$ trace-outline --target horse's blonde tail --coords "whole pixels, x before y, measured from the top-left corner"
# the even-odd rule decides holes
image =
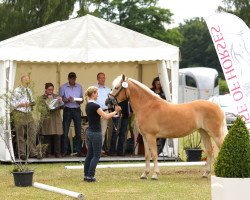
[[[226,124],[225,112],[224,115],[223,123],[221,124],[220,131],[221,136],[218,138],[214,140],[216,145],[214,146],[213,147],[214,159],[216,159],[218,155],[219,151],[220,148],[224,140],[224,139],[228,132],[227,123]]]
[[[223,141],[224,139],[228,133],[228,130],[226,120],[225,111],[224,113],[224,117],[222,129],[223,137]]]

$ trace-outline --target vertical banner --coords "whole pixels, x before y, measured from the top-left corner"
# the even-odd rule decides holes
[[[227,82],[232,99],[239,115],[244,119],[249,131],[250,129],[250,30],[246,24],[242,20],[236,16],[232,14],[226,13],[218,13],[220,14],[211,15],[205,19],[219,59],[222,68],[224,73],[225,78]]]

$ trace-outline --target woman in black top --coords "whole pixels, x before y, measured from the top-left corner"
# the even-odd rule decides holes
[[[95,101],[97,100],[98,96],[98,88],[94,86],[91,86],[86,90],[85,95],[86,101],[87,103],[86,108],[86,112],[89,122],[89,126],[87,130],[86,138],[87,148],[88,149],[86,158],[84,164],[84,181],[91,182],[92,182],[96,181],[95,176],[95,171],[101,155],[102,143],[101,125],[100,120],[101,117],[107,119],[111,118],[119,112],[122,109],[118,106],[115,107],[115,111],[110,113],[105,113],[101,108]]]
[[[162,99],[166,99],[164,92],[163,92],[159,78],[160,77],[155,77],[152,82],[152,86],[151,90],[155,93],[159,95]]]
[[[162,99],[166,100],[165,94],[164,93],[162,89],[159,77],[155,77],[152,82],[152,86],[151,90],[155,93],[159,95]],[[160,148],[158,149],[158,153],[161,153],[164,147],[166,140],[165,138],[161,138],[159,139],[160,143]]]

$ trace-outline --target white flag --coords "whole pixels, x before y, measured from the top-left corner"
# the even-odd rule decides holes
[[[242,20],[236,16],[232,14],[226,13],[220,13],[210,16],[205,19],[217,53],[226,80],[229,88],[230,93],[237,109],[238,114],[244,119],[249,131],[250,129],[250,30],[246,24]]]

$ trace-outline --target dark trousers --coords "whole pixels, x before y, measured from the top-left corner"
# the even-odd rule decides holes
[[[95,175],[96,167],[99,161],[101,155],[102,143],[102,136],[101,132],[94,132],[87,130],[86,138],[87,148],[88,149],[87,152],[86,158],[84,164],[84,176],[87,177],[94,177]]]
[[[81,112],[80,108],[69,108],[65,107],[63,111],[63,130],[64,134],[62,136],[62,153],[64,154],[68,153],[68,146],[69,142],[68,135],[70,125],[72,120],[73,120],[75,129],[75,135],[74,142],[75,148],[78,153],[82,152],[82,148],[81,129]]]
[[[112,133],[110,148],[110,151],[108,151],[112,154],[113,153],[123,154],[124,152],[124,148],[126,133],[127,132],[128,120],[127,118],[122,118],[121,121],[120,130],[119,128],[118,133],[115,128],[116,127],[118,127],[119,117],[113,117],[113,123],[114,125]]]
[[[44,138],[44,144],[48,144],[47,153],[48,154],[53,154],[53,151],[55,155],[59,155],[61,152],[61,136],[59,135],[45,135],[43,136]]]

